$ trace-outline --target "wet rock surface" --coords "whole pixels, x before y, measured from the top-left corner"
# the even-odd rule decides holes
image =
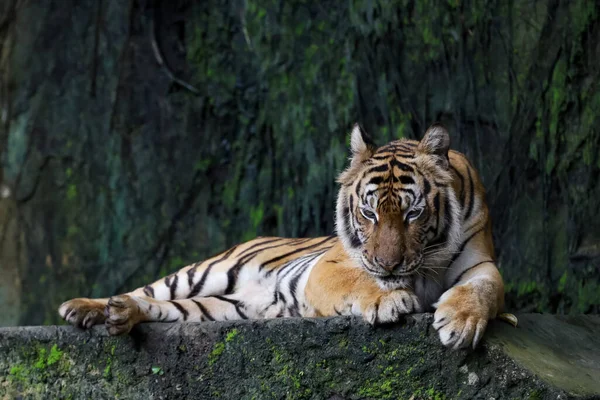
[[[600,340],[598,336],[600,318],[596,316],[565,317],[536,314],[520,314],[518,329],[497,320],[491,324],[483,344],[475,351],[454,351],[443,348],[431,326],[432,315],[425,314],[406,317],[404,323],[393,326],[372,328],[360,320],[342,317],[322,319],[283,319],[279,320],[177,324],[142,324],[126,337],[109,337],[102,326],[86,332],[67,326],[0,328],[0,398],[6,398],[167,399],[179,398],[266,399],[361,399],[365,398],[438,399],[464,398],[501,399],[537,399],[600,398]]]

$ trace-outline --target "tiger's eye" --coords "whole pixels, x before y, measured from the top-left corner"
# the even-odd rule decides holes
[[[410,222],[411,221],[416,219],[421,215],[422,211],[422,209],[418,210],[419,209],[412,209],[406,216],[406,220]]]
[[[377,218],[376,214],[371,210],[365,208],[361,208],[360,210],[362,215],[366,218],[374,222]]]

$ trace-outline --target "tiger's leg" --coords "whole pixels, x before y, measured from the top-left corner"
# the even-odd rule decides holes
[[[186,266],[177,272],[126,294],[132,296],[146,296],[161,300],[181,299],[198,296],[220,295],[232,291],[235,285],[235,275],[229,272],[236,270],[236,263],[242,264],[251,260],[260,250],[279,244],[284,244],[291,239],[271,238],[258,238],[241,245],[236,246],[220,254],[205,261]],[[90,299],[86,298],[76,298],[65,302],[59,308],[59,314],[64,320],[73,325],[88,329],[94,325],[104,323],[106,319],[105,312],[109,298]]]
[[[236,249],[236,246],[222,254],[205,261],[186,266],[177,272],[126,294],[132,296],[145,296],[162,300],[173,300],[201,295],[222,294],[228,290],[228,285],[223,287],[223,282],[227,282],[227,277],[223,267],[231,266],[234,259],[230,257]],[[59,308],[59,313],[63,319],[73,325],[87,329],[94,325],[104,323],[106,319],[105,310],[109,302],[108,298],[95,299],[83,298],[76,298],[63,303]]]
[[[354,315],[360,315],[370,324],[397,322],[402,315],[422,311],[422,304],[412,290],[408,289],[386,290],[382,289],[368,273],[360,267],[354,265],[352,261],[348,259],[340,244],[338,248],[335,247],[320,260],[311,272],[305,290],[307,301],[314,310],[315,316]]]
[[[141,322],[197,322],[206,321],[237,320],[257,317],[253,311],[252,307],[247,307],[233,296],[215,296],[176,300],[159,300],[145,296],[121,295],[110,297],[106,308],[108,316],[105,323],[109,334],[116,335],[128,333],[135,325]]]
[[[504,290],[502,278],[491,255],[490,248],[491,239],[486,237],[488,231],[483,231],[471,239],[459,258],[451,266],[446,275],[446,287],[450,287],[433,306],[437,308],[435,313],[433,326],[438,332],[443,345],[459,348],[471,346],[474,348],[482,338],[489,320],[494,318],[503,311],[504,301]]]

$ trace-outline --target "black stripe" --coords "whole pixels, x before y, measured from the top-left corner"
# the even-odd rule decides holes
[[[403,158],[410,159],[414,159],[415,157],[415,155],[411,153],[403,153],[396,151],[394,155]]]
[[[426,196],[430,193],[431,187],[431,186],[428,180],[424,177],[423,176],[424,190],[424,195]]]
[[[274,272],[276,271],[278,281],[284,278],[292,270],[300,263],[301,263],[305,260],[303,260],[304,255],[297,258],[293,259],[282,265],[279,268],[267,271],[266,276],[268,276]]]
[[[242,319],[248,319],[247,315],[242,311],[240,305],[240,301],[235,300],[227,298],[223,296],[215,295],[216,296],[211,296],[219,300],[230,303],[230,304],[234,305],[236,311],[241,318]]]
[[[393,168],[395,166],[402,170],[406,172],[414,172],[414,168],[411,166],[407,164],[402,162],[394,157],[394,158],[391,159],[390,163]]]
[[[482,264],[487,263],[494,263],[494,260],[487,260],[480,262],[468,268],[459,274],[459,275],[454,281],[450,287],[450,288],[455,286],[460,280],[464,275],[467,272]]]
[[[251,250],[259,246],[266,244],[272,243],[278,241],[286,239],[284,238],[274,238],[276,239],[267,240],[257,243],[249,247],[243,251],[237,256],[240,257],[241,257],[248,253]],[[285,243],[281,245],[284,245],[288,243]]]
[[[178,284],[178,274],[174,275],[173,281],[171,282],[170,289],[170,299],[175,299],[177,286]]]
[[[358,235],[354,232],[353,232],[349,235],[350,237],[350,246],[353,248],[357,248],[361,246],[362,244],[362,243]]]
[[[284,254],[274,258],[261,264],[259,268],[259,271],[263,269],[268,265],[283,259],[294,254],[317,247],[337,237],[332,235],[327,237],[323,240],[316,243],[312,245],[300,248],[290,252]]]
[[[193,299],[191,299],[198,307],[201,312],[205,317],[211,321],[215,321],[215,319],[201,303]]]
[[[187,271],[188,279],[188,287],[191,289],[193,286],[193,279],[197,268],[201,263],[202,262],[197,262],[193,264],[193,266]]]
[[[462,252],[470,240],[476,235],[481,232],[485,229],[485,226],[484,226],[470,235],[461,245],[459,248],[459,250],[453,257],[448,265],[448,267],[452,265],[452,264],[462,253]]]
[[[238,263],[233,267],[231,268],[227,271],[227,277],[228,283],[224,293],[227,295],[233,293],[237,279],[239,275],[239,273],[244,264]]]
[[[209,273],[213,266],[211,262],[207,267],[203,273],[203,274],[200,280],[195,284],[190,292],[187,297],[189,298],[194,297],[198,295],[202,289],[205,282]],[[220,261],[222,260],[217,260]]]
[[[469,181],[469,191],[470,189],[469,198],[469,204],[466,215],[464,219],[466,221],[469,219],[472,213],[474,204],[474,185],[470,169],[467,165],[467,170]]]
[[[377,160],[387,160],[392,156],[389,154],[387,155],[375,155],[370,159]]]
[[[337,231],[340,236],[344,234],[348,234],[348,216],[349,210],[348,208],[344,208],[342,212],[342,216],[341,220],[336,228]]]
[[[247,315],[242,311],[239,305],[237,305],[236,304],[235,309],[239,316],[243,319],[248,319]]]
[[[415,182],[413,178],[409,176],[400,176],[399,180],[400,180],[401,183],[406,185],[410,184],[414,184]]]
[[[314,257],[302,264],[303,265],[298,268],[299,271],[297,272],[295,277],[291,279],[289,284],[290,292],[293,298],[294,302],[294,306],[298,311],[298,301],[296,295],[296,291],[298,282],[300,278],[301,278],[308,268],[310,262],[315,258],[317,257]]]
[[[200,280],[195,284],[190,292],[187,297],[189,298],[197,296],[201,291],[210,271],[214,265],[228,258],[234,251],[238,246],[238,244],[229,250],[220,258],[212,262],[206,267]],[[188,276],[189,274],[193,269],[188,270]]]
[[[287,306],[287,300],[283,293],[278,289],[276,290],[277,294],[278,302],[280,301],[283,302],[284,307]]]
[[[371,169],[367,170],[367,174],[371,173],[382,172],[386,172],[390,170],[390,166],[387,164],[383,164],[370,168]]]
[[[362,179],[363,179],[364,179],[364,175],[363,178],[362,178],[357,182],[355,190],[355,193],[357,197],[358,198],[362,197],[360,195],[360,194]]]
[[[446,225],[447,225],[448,229],[451,227],[454,222],[453,219],[454,217],[453,212],[449,198],[449,197],[446,192],[444,205],[444,209]]]
[[[146,294],[146,296],[154,298],[154,290],[152,286],[148,285],[146,285],[143,290],[144,294]]]
[[[450,228],[451,226],[451,222],[453,221],[446,221],[446,223],[441,233],[439,233],[440,225],[439,219],[440,215],[439,207],[436,216],[438,225],[436,229],[438,234],[437,238],[432,242],[431,241],[430,245],[435,245],[447,242]],[[447,207],[449,203],[446,202],[445,205]],[[439,198],[437,202],[438,204],[438,208],[439,206]],[[439,193],[435,195],[438,197]],[[435,198],[434,201],[435,203]]]
[[[451,164],[450,165],[451,169],[455,172],[455,174],[459,177],[461,185],[461,189],[459,202],[462,209],[463,208],[464,210],[465,202],[465,193],[464,178],[460,172]]]
[[[213,295],[215,296],[210,296],[222,301],[227,302],[231,304],[236,305],[240,302],[239,301],[232,299],[227,298],[223,296],[217,295]]]
[[[419,192],[419,195],[417,196],[413,194],[414,198],[414,204],[420,204],[423,198],[423,197]],[[410,189],[405,189],[408,190]]]
[[[381,184],[384,180],[383,177],[377,176],[375,176],[370,179],[367,184],[372,184],[377,185]]]
[[[169,300],[169,303],[173,304],[179,311],[183,316],[183,320],[186,321],[188,317],[189,313],[183,306],[178,303],[174,301]]]

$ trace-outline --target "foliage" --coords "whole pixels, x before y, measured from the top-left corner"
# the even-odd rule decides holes
[[[24,5],[14,10],[19,16],[0,29],[0,88],[12,88],[0,103],[5,116],[0,126],[1,178],[15,195],[0,206],[16,208],[17,228],[2,237],[14,252],[2,251],[0,269],[17,269],[21,320],[3,323],[57,323],[56,307],[69,296],[103,296],[134,288],[175,269],[218,252],[235,243],[259,235],[306,236],[332,233],[336,187],[335,178],[346,163],[349,127],[358,119],[380,144],[399,137],[419,138],[430,123],[438,119],[450,126],[453,147],[466,153],[481,173],[492,209],[498,260],[507,288],[510,309],[562,312],[598,312],[598,264],[600,260],[600,165],[597,111],[600,101],[597,36],[600,32],[598,6],[593,2],[415,1],[411,0],[326,2],[268,0],[267,1],[154,2],[153,8],[119,2],[86,1],[62,7]],[[198,95],[172,80],[164,69],[198,89]],[[158,65],[150,41],[154,40],[167,67]]]

